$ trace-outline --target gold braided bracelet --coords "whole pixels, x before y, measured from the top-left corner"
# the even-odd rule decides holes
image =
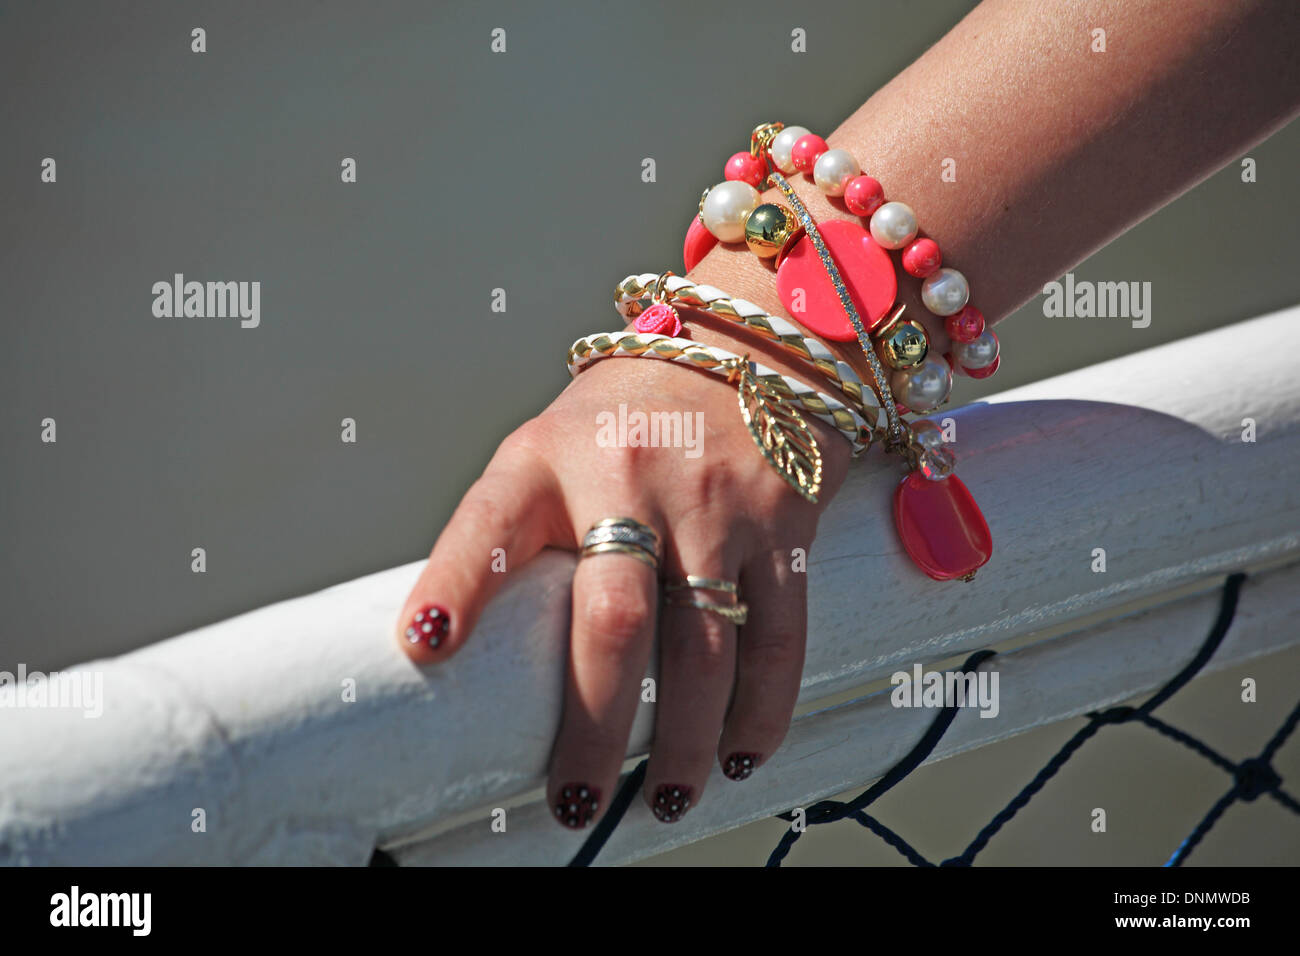
[[[845,435],[859,454],[871,441],[871,428],[855,409],[793,378],[782,375],[743,356],[688,340],[654,333],[615,332],[594,334],[577,339],[568,351],[566,363],[572,377],[594,361],[612,357],[645,357],[669,361],[717,374],[737,383],[739,411],[761,453],[783,479],[804,498],[816,503],[822,480],[823,458],[815,436],[800,414],[800,409],[819,418]]]
[[[888,430],[876,391],[863,383],[856,370],[838,358],[818,339],[804,336],[802,330],[784,318],[771,315],[746,300],[735,298],[712,286],[693,283],[669,271],[658,275],[649,273],[629,276],[617,285],[615,291],[615,309],[626,318],[634,321],[645,311],[647,298],[654,303],[688,306],[749,329],[793,357],[810,364],[849,400],[849,404],[871,425],[873,438],[885,437]]]

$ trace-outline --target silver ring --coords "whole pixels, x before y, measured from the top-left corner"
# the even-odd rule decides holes
[[[660,560],[660,547],[658,535],[653,529],[631,518],[617,517],[604,519],[591,527],[584,536],[581,543],[580,558],[602,553],[631,553],[630,549],[643,553],[653,567],[657,568]]]

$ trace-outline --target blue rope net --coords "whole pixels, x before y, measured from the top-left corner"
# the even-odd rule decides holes
[[[1300,816],[1300,802],[1281,788],[1282,780],[1270,763],[1300,721],[1300,702],[1257,756],[1234,763],[1193,736],[1153,716],[1152,712],[1192,680],[1212,657],[1232,624],[1245,575],[1237,572],[1226,579],[1216,623],[1193,659],[1140,707],[1118,706],[1086,714],[1087,721],[1014,798],[982,829],[962,853],[937,864],[928,860],[898,834],[864,810],[923,763],[946,733],[959,710],[955,702],[942,709],[918,744],[879,780],[849,802],[823,800],[804,811],[807,826],[824,825],[850,818],[875,834],[916,867],[970,866],[992,838],[1045,786],[1076,752],[1105,726],[1138,722],[1192,750],[1233,777],[1231,786],[1163,865],[1181,866],[1225,812],[1235,801],[1251,802],[1264,794]],[[616,827],[643,784],[647,761],[643,760],[622,782],[611,806],[569,865],[584,866],[591,864]],[[805,831],[788,828],[766,862],[769,867],[779,866]],[[991,649],[973,653],[962,665],[962,673],[974,672],[982,662],[996,655]],[[776,815],[781,820],[794,821],[793,811]]]

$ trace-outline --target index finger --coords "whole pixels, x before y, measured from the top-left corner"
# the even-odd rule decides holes
[[[410,658],[421,665],[439,663],[457,652],[471,634],[484,608],[502,584],[505,574],[493,569],[496,558],[505,557],[503,567],[516,567],[534,557],[551,539],[555,516],[561,512],[553,474],[545,463],[532,456],[513,454],[500,461],[494,460],[466,494],[434,546],[429,559],[401,612],[397,637]]]

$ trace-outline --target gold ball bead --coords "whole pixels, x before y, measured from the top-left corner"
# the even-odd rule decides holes
[[[745,241],[750,251],[761,258],[775,257],[797,228],[798,222],[792,210],[782,204],[772,203],[762,203],[750,213],[745,225]]]
[[[880,333],[879,340],[881,357],[886,365],[895,370],[911,368],[924,361],[928,353],[928,342],[924,328],[917,321],[900,319],[890,324]]]

